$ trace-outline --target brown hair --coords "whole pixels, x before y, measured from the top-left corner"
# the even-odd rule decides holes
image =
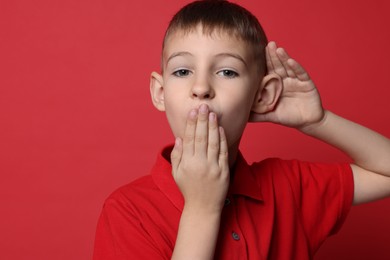
[[[172,34],[178,31],[182,31],[186,33],[190,32],[195,29],[198,25],[201,25],[204,33],[210,35],[217,30],[229,33],[249,44],[253,49],[255,59],[259,66],[259,71],[263,76],[266,72],[265,60],[265,47],[268,42],[267,38],[261,26],[256,17],[244,8],[234,3],[222,0],[204,0],[202,1],[195,1],[181,8],[174,16],[170,22],[165,34],[163,45],[163,50],[167,39]]]

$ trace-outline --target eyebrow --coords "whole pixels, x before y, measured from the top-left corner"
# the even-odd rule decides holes
[[[240,60],[248,69],[248,66],[245,60],[240,55],[233,53],[220,53],[215,56],[217,57],[230,57]]]
[[[220,53],[214,56],[217,57],[231,57],[236,59],[240,61],[248,68],[248,66],[245,60],[239,55],[234,53],[230,53],[226,52],[228,53]],[[189,56],[193,57],[194,55],[191,53],[186,51],[182,51],[180,52],[176,52],[169,56],[167,60],[166,64],[168,64],[170,60],[176,57],[181,56]]]
[[[181,56],[192,56],[194,55],[189,52],[183,51],[181,52],[176,52],[169,56],[166,63],[168,64],[170,60],[176,57]]]

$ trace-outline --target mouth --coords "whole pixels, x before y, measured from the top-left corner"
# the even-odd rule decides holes
[[[198,104],[200,105],[194,106],[194,110],[195,109],[199,110],[202,105],[206,105],[208,107],[209,113],[211,112],[215,113],[217,117],[217,120],[219,123],[222,117],[222,115],[218,112],[216,112],[212,107],[211,108],[209,104],[203,103]]]

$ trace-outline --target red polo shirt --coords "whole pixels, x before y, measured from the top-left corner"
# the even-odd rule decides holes
[[[240,154],[236,162],[234,178],[230,186],[222,217],[219,238],[214,259],[269,259],[286,260],[297,259],[301,260],[313,258],[314,254],[325,239],[339,230],[351,206],[353,197],[353,181],[351,167],[347,164],[325,164],[309,163],[292,160],[269,159],[249,165]],[[97,227],[95,245],[94,260],[145,259],[170,259],[174,247],[184,200],[171,174],[171,166],[168,160],[171,148],[167,148],[159,156],[150,174],[116,190],[106,201]]]

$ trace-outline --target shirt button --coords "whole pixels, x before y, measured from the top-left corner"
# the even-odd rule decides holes
[[[232,232],[232,238],[237,241],[240,240],[240,236],[235,232]]]
[[[230,204],[231,202],[229,198],[226,198],[225,201],[224,205],[226,206]]]

